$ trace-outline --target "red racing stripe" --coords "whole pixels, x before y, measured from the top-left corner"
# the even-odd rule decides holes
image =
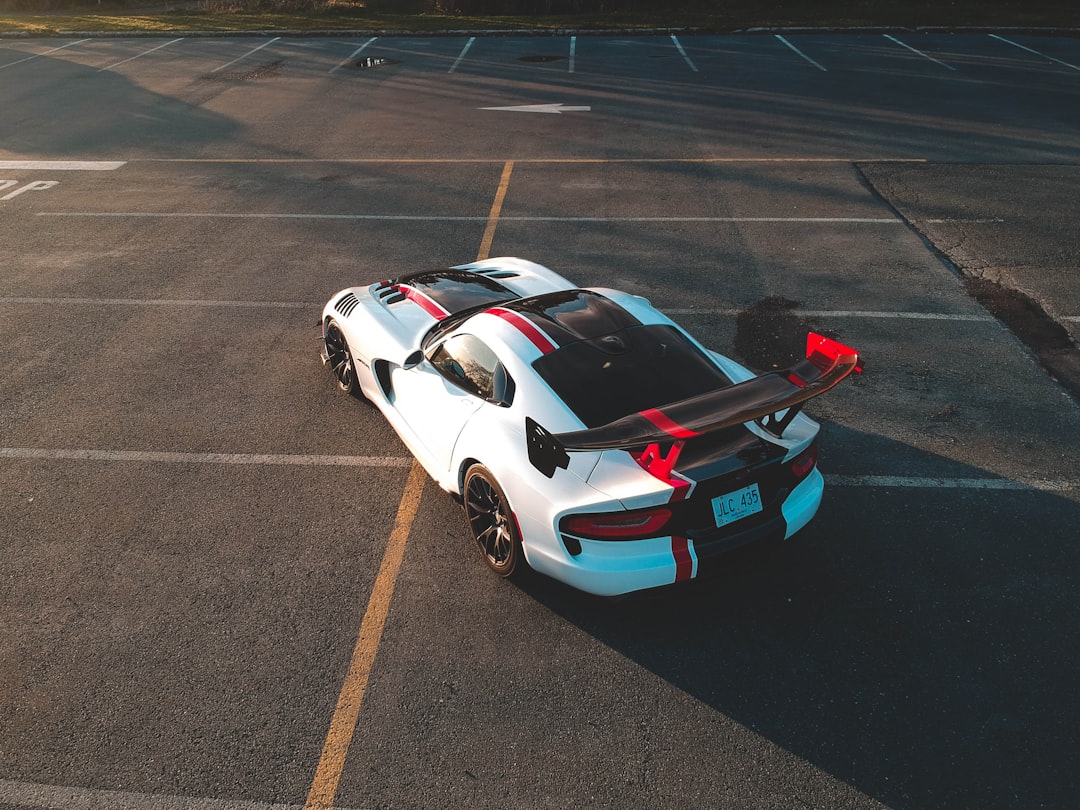
[[[639,412],[639,414],[657,427],[675,438],[683,439],[690,438],[701,435],[695,431],[685,428],[672,420],[656,407]]]
[[[413,288],[406,285],[401,285],[399,289],[407,298],[417,304],[430,315],[438,320],[442,320],[448,316],[449,312],[433,300],[421,292]]]
[[[559,347],[527,319],[518,313],[499,307],[486,310],[487,313],[502,318],[512,325],[528,338],[543,354],[547,354]]]
[[[692,578],[693,572],[693,560],[689,548],[689,543],[686,537],[680,537],[674,536],[671,538],[673,555],[676,565],[676,582],[686,581]]]

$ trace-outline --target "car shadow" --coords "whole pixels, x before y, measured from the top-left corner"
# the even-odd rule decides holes
[[[1080,659],[1073,605],[1080,580],[1074,527],[1080,526],[1080,502],[1046,491],[871,486],[854,477],[828,487],[820,514],[804,531],[779,548],[757,548],[731,557],[725,570],[711,579],[611,600],[591,597],[537,575],[520,586],[537,602],[696,699],[867,795],[896,807],[1064,807],[1075,801],[1077,744],[1075,672]],[[827,424],[832,443],[854,442],[881,457],[921,455],[912,447]],[[988,473],[923,453],[920,466],[950,476],[985,479]]]
[[[6,111],[0,118],[0,149],[27,156],[133,157],[143,153],[173,157],[195,156],[205,144],[225,142],[236,137],[240,128],[233,119],[200,106],[229,85],[227,77],[212,82],[214,94],[207,94],[208,79],[196,79],[174,95],[165,95],[146,89],[119,72],[82,65],[61,56],[42,56],[7,70],[3,81],[10,83],[0,91],[0,104]]]

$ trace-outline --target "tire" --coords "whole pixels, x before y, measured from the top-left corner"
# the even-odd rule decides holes
[[[465,479],[463,502],[470,531],[477,548],[488,567],[500,577],[511,577],[527,568],[516,522],[504,493],[490,472],[481,465],[477,464],[468,469]]]
[[[351,396],[355,396],[360,392],[357,380],[355,362],[343,333],[337,323],[332,320],[327,324],[324,341],[328,362],[335,377],[339,390]]]

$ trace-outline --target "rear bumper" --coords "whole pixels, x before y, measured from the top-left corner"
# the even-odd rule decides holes
[[[554,553],[526,548],[526,556],[532,568],[588,593],[610,596],[669,585],[699,577],[722,569],[727,554],[752,544],[784,540],[806,525],[818,510],[822,496],[824,479],[816,468],[794,488],[783,502],[780,513],[737,532],[704,532],[695,537],[666,537],[627,541],[580,540],[581,553],[569,554],[562,539]]]

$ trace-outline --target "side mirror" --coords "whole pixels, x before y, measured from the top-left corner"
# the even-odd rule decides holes
[[[402,364],[403,369],[408,370],[414,368],[422,362],[424,358],[423,352],[419,349],[415,350],[406,357]]]

